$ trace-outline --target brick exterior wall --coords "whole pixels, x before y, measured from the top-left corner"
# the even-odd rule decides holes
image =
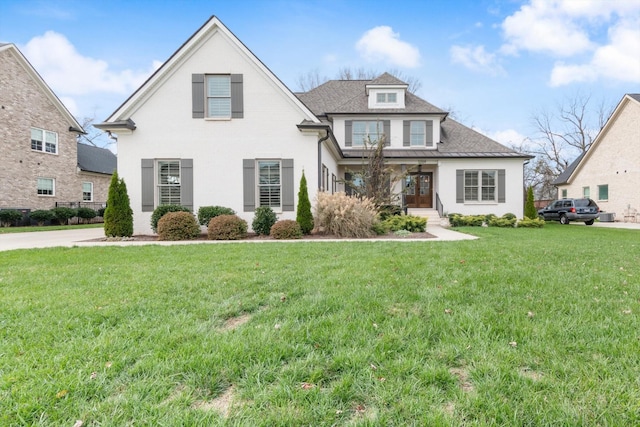
[[[3,162],[0,171],[0,208],[50,209],[54,207],[56,202],[82,201],[82,182],[89,181],[77,171],[77,146],[76,133],[68,131],[71,123],[48,96],[37,80],[25,69],[22,60],[13,49],[0,50],[0,151]],[[57,132],[58,138],[58,154],[51,154],[31,149],[31,127]],[[54,196],[37,195],[37,178],[51,178],[55,180]],[[94,180],[94,201],[106,201],[107,192],[104,188],[104,180],[108,189],[109,176]]]

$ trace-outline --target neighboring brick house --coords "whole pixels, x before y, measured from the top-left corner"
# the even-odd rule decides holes
[[[257,206],[269,206],[283,219],[295,219],[299,181],[304,171],[310,185],[308,189],[312,204],[318,191],[343,191],[346,174],[362,162],[363,138],[384,136],[390,145],[385,149],[388,163],[400,174],[409,174],[396,189],[403,192],[409,211],[437,215],[447,211],[468,214],[502,214],[511,212],[522,218],[524,200],[523,163],[532,157],[516,152],[448,118],[448,114],[411,93],[407,84],[386,73],[371,81],[332,81],[304,94],[293,94],[238,38],[213,16],[103,123],[95,126],[118,135],[118,174],[126,181],[133,211],[135,233],[150,233],[150,217],[155,207],[165,204],[181,204],[195,210],[202,206],[220,205],[232,208],[250,224]]]
[[[79,202],[85,200],[101,203],[105,203],[110,178],[115,166],[115,157],[109,150],[85,148],[77,142],[77,136],[85,131],[14,44],[0,44],[0,152],[4,166],[0,169],[0,209],[51,209],[59,203]]]
[[[579,156],[553,183],[558,189],[558,198],[574,198],[585,197],[593,199],[603,211],[616,214],[616,220],[623,220],[623,213],[630,208],[640,210],[640,94],[625,94],[622,99],[587,151]]]

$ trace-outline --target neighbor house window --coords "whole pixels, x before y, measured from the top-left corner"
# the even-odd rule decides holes
[[[258,172],[258,196],[259,206],[266,206],[274,208],[281,208],[281,162],[278,160],[260,160],[257,162]]]
[[[53,154],[57,154],[58,138],[57,133],[36,128],[31,128],[31,149],[36,151],[40,151]]]
[[[567,189],[562,189],[561,194],[561,198],[567,198]]]
[[[230,75],[207,75],[206,78],[207,110],[207,117],[212,118],[231,118],[231,80]]]
[[[583,198],[590,198],[590,187],[583,187]]]
[[[88,202],[92,202],[93,200],[93,183],[91,182],[83,182],[82,186],[83,200],[83,201]]]
[[[410,146],[425,146],[426,136],[426,123],[423,121],[410,121]]]
[[[180,160],[164,160],[162,161],[158,161],[157,165],[158,177],[157,175],[158,197],[158,206],[165,205],[181,205],[181,179]]]
[[[379,103],[390,103],[395,104],[397,101],[397,94],[395,93],[377,93],[376,98],[376,102]]]
[[[334,194],[337,190],[337,178],[335,174],[332,174],[332,188],[331,193]]]
[[[55,195],[55,183],[54,179],[48,178],[37,178],[37,195],[51,196]]]
[[[466,170],[464,173],[464,201],[496,201],[497,175],[497,171],[493,170],[484,170],[480,171],[476,170]]]
[[[322,167],[322,190],[325,191],[329,191],[329,171],[327,167],[323,164]]]
[[[353,146],[363,146],[365,142],[370,143],[378,141],[382,136],[384,131],[382,122],[374,121],[353,121],[352,126],[352,142]]]
[[[599,200],[608,200],[608,185],[599,185],[598,188],[598,196]]]

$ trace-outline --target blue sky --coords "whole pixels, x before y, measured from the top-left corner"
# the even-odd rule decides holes
[[[0,42],[14,42],[77,118],[95,117],[98,122],[105,119],[163,62],[212,15],[216,16],[292,90],[298,90],[298,78],[312,72],[333,79],[341,68],[382,71],[394,69],[423,83],[417,94],[438,107],[455,112],[457,119],[501,142],[518,144],[526,137],[535,138],[531,116],[579,94],[591,95],[593,100],[615,106],[625,93],[640,93],[640,0],[560,0],[350,1],[324,0],[150,1],[0,0]]]

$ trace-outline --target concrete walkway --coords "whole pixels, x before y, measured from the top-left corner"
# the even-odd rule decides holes
[[[79,229],[33,232],[0,234],[0,251],[36,248],[86,246],[134,246],[154,244],[159,245],[194,244],[236,243],[240,242],[257,243],[281,242],[282,241],[268,240],[226,241],[205,241],[201,240],[172,242],[160,241],[91,241],[105,236],[102,228],[89,228],[87,229]],[[476,237],[436,225],[430,224],[427,231],[437,237],[428,239],[397,239],[405,242],[428,241],[441,241],[472,240]],[[353,241],[349,239],[326,239],[318,241]],[[365,241],[389,241],[389,239],[368,239]],[[303,240],[287,240],[287,242],[306,242]]]

